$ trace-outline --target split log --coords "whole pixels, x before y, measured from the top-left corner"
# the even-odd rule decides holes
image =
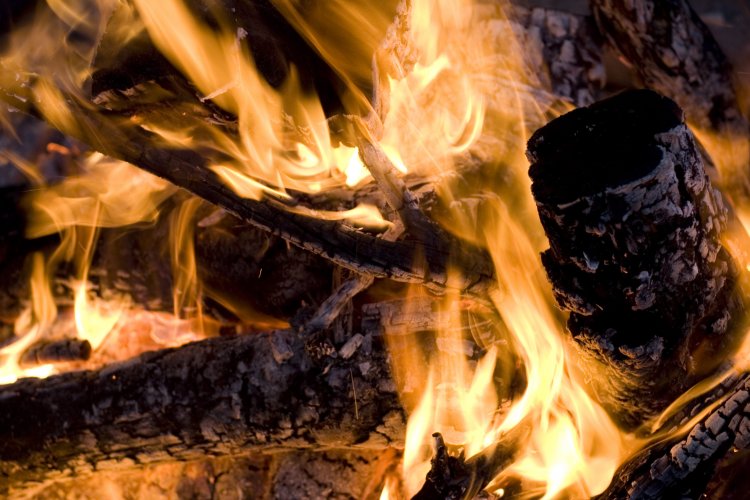
[[[736,285],[738,271],[720,240],[727,216],[720,193],[711,186],[692,135],[684,124],[682,113],[675,103],[651,91],[630,91],[562,116],[536,132],[529,142],[530,176],[540,218],[551,245],[541,256],[559,305],[570,314],[568,325],[575,348],[593,391],[616,420],[632,430],[655,416],[685,390],[717,368],[732,351],[745,306]]]
[[[315,365],[305,353],[303,340],[294,332],[287,330],[261,334],[211,339],[177,348],[154,352],[92,372],[73,372],[44,379],[24,379],[0,389],[0,490],[5,494],[41,482],[115,467],[130,467],[160,461],[246,453],[250,450],[352,448],[382,448],[402,445],[404,417],[393,380],[389,376],[386,355],[381,339],[368,336],[356,352],[346,359],[342,356],[323,366]]]
[[[734,82],[732,67],[708,28],[686,0],[638,0],[627,2],[612,0],[591,0],[590,5],[601,33],[632,65],[646,86],[674,100],[684,109],[689,123],[720,168],[724,167],[726,177],[723,181],[735,196],[746,196],[750,189],[750,145],[748,121],[742,112]]]

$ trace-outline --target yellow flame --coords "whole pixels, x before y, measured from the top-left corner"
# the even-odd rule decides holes
[[[185,317],[185,312],[189,311],[187,316],[195,320],[197,331],[203,331],[203,318],[201,288],[197,272],[197,267],[194,246],[195,215],[202,202],[196,198],[192,198],[183,202],[173,215],[170,227],[170,249],[174,281],[173,290],[173,313],[176,318]]]
[[[0,385],[11,383],[22,377],[45,377],[55,372],[52,365],[45,365],[29,368],[23,368],[19,365],[18,361],[22,354],[37,340],[43,336],[45,332],[53,323],[57,315],[57,308],[51,293],[43,255],[37,252],[32,255],[32,267],[30,280],[31,296],[31,303],[18,317],[14,326],[14,335],[19,339],[0,350]]]
[[[88,157],[84,166],[86,174],[69,178],[59,184],[42,190],[31,192],[27,199],[28,220],[26,233],[28,238],[36,238],[59,232],[74,226],[97,227],[118,227],[144,221],[154,221],[158,213],[158,206],[175,192],[176,188],[165,181],[124,162],[109,159],[97,152]]]
[[[520,425],[531,425],[530,437],[520,448],[517,460],[503,475],[519,475],[541,486],[545,499],[559,495],[590,496],[603,492],[627,453],[629,443],[600,406],[586,393],[584,384],[567,364],[564,323],[556,311],[538,254],[546,246],[530,194],[524,148],[530,129],[544,122],[545,109],[532,92],[539,83],[524,62],[510,22],[498,11],[490,34],[505,45],[488,47],[482,39],[488,34],[477,20],[474,2],[466,0],[415,0],[412,24],[423,57],[409,77],[393,83],[391,108],[382,142],[397,150],[410,170],[433,172],[453,168],[450,154],[441,159],[429,153],[433,150],[455,154],[470,148],[475,152],[489,143],[494,148],[489,157],[502,165],[496,178],[489,171],[483,179],[485,193],[469,206],[471,192],[452,189],[441,193],[453,203],[444,223],[460,236],[485,246],[492,255],[499,287],[491,296],[503,323],[488,335],[475,335],[487,352],[479,362],[471,365],[454,350],[439,350],[429,366],[420,402],[410,414],[403,468],[406,495],[417,492],[429,467],[431,432],[440,431],[450,446],[472,456]],[[452,327],[441,329],[438,335],[459,346],[471,324],[456,309],[461,298],[448,295],[442,305],[452,311]],[[420,349],[392,348],[396,375],[419,370]],[[512,397],[508,390],[519,367],[525,372],[524,392],[507,407],[499,408],[497,396]],[[492,76],[493,87],[476,76]],[[412,130],[388,122],[407,123]],[[498,179],[512,177],[510,185]],[[509,340],[518,359],[509,352]]]

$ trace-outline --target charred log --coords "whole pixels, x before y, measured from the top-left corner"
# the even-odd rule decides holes
[[[570,313],[568,326],[583,369],[591,374],[592,389],[616,420],[632,430],[657,414],[694,383],[714,371],[732,350],[735,330],[744,307],[736,286],[738,272],[719,239],[727,220],[721,195],[712,187],[703,168],[701,156],[676,104],[650,91],[631,91],[563,116],[537,131],[529,142],[532,188],[542,223],[551,247],[541,255],[559,305]]]
[[[216,213],[216,209],[205,203],[189,223],[193,228],[192,245],[195,256],[196,270],[207,311],[218,319],[253,321],[259,325],[288,321],[300,308],[302,304],[315,305],[323,301],[332,287],[333,267],[326,260],[286,244],[280,239],[245,223],[228,213]],[[87,278],[90,292],[105,300],[124,296],[131,303],[147,310],[178,312],[181,316],[185,311],[175,311],[174,294],[175,283],[169,244],[172,219],[186,197],[177,196],[162,204],[159,218],[153,223],[100,230]],[[19,205],[19,197],[14,190],[6,196],[0,195],[0,204],[7,204],[4,214],[10,221],[0,233],[0,252],[6,253],[0,261],[0,304],[0,322],[12,323],[30,300],[29,279],[34,253],[52,254],[61,241],[53,236],[29,240],[24,237],[24,214]],[[58,305],[64,307],[72,305],[74,291],[71,287],[78,275],[77,267],[69,262],[59,262],[52,272],[52,290]]]
[[[692,127],[699,133],[699,137],[717,162],[726,164],[728,178],[724,180],[732,189],[747,193],[749,172],[750,150],[748,143],[748,123],[739,104],[732,67],[708,28],[686,0],[638,0],[631,2],[611,0],[591,0],[590,5],[601,33],[633,66],[645,85],[671,98],[683,108]]]
[[[721,461],[729,458],[738,451],[747,451],[750,447],[750,378],[745,374],[728,377],[715,392],[724,400],[696,424],[690,428],[685,437],[676,441],[672,440],[655,445],[632,458],[616,473],[615,480],[602,497],[613,499],[624,498],[646,500],[665,498],[696,498],[702,495]]]
[[[304,343],[297,333],[287,330],[255,335],[216,338],[173,349],[144,354],[138,358],[93,372],[73,372],[45,379],[25,379],[0,389],[0,490],[6,493],[50,479],[80,475],[107,468],[130,467],[157,461],[199,458],[208,454],[227,455],[287,448],[380,448],[399,445],[403,437],[404,416],[388,368],[381,339],[368,336],[352,356],[336,358],[325,366],[314,365],[305,353]]]
[[[511,12],[511,18],[525,28],[519,34],[521,44],[529,44],[535,50],[527,50],[530,56],[527,61],[530,65],[541,56],[542,67],[546,66],[547,72],[540,72],[539,76],[545,80],[545,86],[550,88],[554,94],[578,106],[589,105],[596,101],[605,81],[605,74],[602,59],[602,50],[594,22],[592,18],[555,10],[539,8],[527,9],[516,7]]]

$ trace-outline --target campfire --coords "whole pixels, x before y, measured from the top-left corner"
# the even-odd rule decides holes
[[[750,259],[750,130],[734,70],[710,28],[686,0],[590,0],[586,14],[507,0],[35,0],[0,2],[0,223],[0,495],[15,498],[522,498],[730,498],[741,494],[750,436],[750,345],[746,338]]]

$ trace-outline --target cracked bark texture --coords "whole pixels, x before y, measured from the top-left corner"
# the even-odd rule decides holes
[[[703,167],[701,157],[676,103],[649,90],[630,91],[562,116],[536,132],[529,142],[530,175],[541,221],[551,245],[541,256],[559,306],[570,313],[568,325],[582,370],[590,375],[592,389],[613,417],[627,428],[634,429],[651,419],[694,383],[713,371],[727,356],[736,340],[732,334],[744,308],[739,292],[735,291],[737,275],[733,262],[720,241],[727,215],[720,193],[711,186]]]
[[[110,365],[98,371],[73,372],[44,379],[24,379],[0,389],[0,492],[7,495],[46,481],[87,474],[97,470],[132,467],[156,462],[245,453],[251,450],[352,448],[377,449],[401,445],[404,431],[404,418],[394,382],[390,377],[382,339],[366,336],[356,351],[316,366],[305,353],[304,341],[294,331],[282,330],[263,334],[215,338],[171,349],[148,353],[126,362]]]
[[[639,454],[622,467],[615,476],[615,480],[602,498],[614,499],[625,498],[643,500],[654,500],[664,498],[698,498],[703,494],[718,465],[733,454],[750,448],[750,375],[742,374],[729,378],[736,383],[728,388],[720,386],[718,395],[723,396],[723,401],[691,428],[685,437],[676,442],[671,441],[666,444],[659,444]]]
[[[522,26],[519,43],[525,47],[530,56],[526,62],[531,65],[537,62],[542,62],[547,72],[540,71],[540,76],[545,76],[546,84],[554,94],[579,107],[589,105],[596,101],[600,91],[605,85],[605,72],[602,60],[602,49],[593,19],[589,17],[550,9],[537,8],[527,9],[516,7],[511,10],[511,19]],[[535,54],[540,54],[542,61],[536,61]]]
[[[741,109],[735,87],[733,69],[710,31],[686,0],[590,0],[590,6],[602,34],[633,66],[645,85],[675,100],[685,111],[687,119],[726,177],[723,181],[735,193],[739,190],[745,197],[750,189],[749,177],[750,145],[748,122]]]
[[[290,498],[378,499],[386,476],[397,466],[398,453],[394,448],[384,451],[360,450],[331,450],[323,452],[289,452],[232,457],[208,457],[195,461],[158,464],[127,471],[102,471],[83,478],[77,478],[22,492],[21,498],[35,498],[60,499],[73,498],[86,499],[109,498],[117,494],[122,498],[172,498],[198,500],[241,500],[247,498],[267,500],[286,500]]]

